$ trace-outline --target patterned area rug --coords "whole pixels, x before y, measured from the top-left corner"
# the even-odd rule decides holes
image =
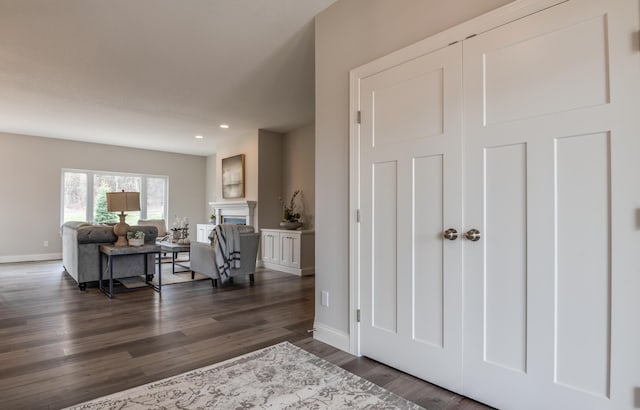
[[[424,409],[419,406],[287,342],[278,344],[219,363],[74,406],[67,409],[280,409]]]

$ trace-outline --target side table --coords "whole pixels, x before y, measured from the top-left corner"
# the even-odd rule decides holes
[[[161,291],[161,268],[158,269],[158,286],[154,285],[149,278],[148,271],[148,261],[147,254],[158,254],[158,260],[161,260],[161,247],[157,245],[147,244],[137,247],[125,246],[127,247],[117,247],[111,244],[104,244],[99,247],[100,252],[99,275],[99,289],[110,298],[113,298],[113,258],[126,255],[141,255],[144,259],[144,271],[145,283],[151,288],[160,293]],[[107,265],[109,272],[109,282],[108,293],[103,286],[103,273],[102,260],[104,254],[108,259]]]

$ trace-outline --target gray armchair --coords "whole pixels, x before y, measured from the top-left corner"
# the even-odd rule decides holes
[[[214,247],[208,244],[197,242],[191,242],[190,257],[190,262],[191,270],[205,275],[211,278],[213,287],[217,287],[220,277],[215,260],[215,254]],[[231,269],[230,274],[230,281],[234,276],[245,275],[249,275],[250,282],[254,283],[254,275],[256,268],[256,261],[260,237],[260,233],[240,233],[240,248],[241,256],[239,269]]]
[[[171,233],[168,231],[166,223],[164,219],[138,219],[138,226],[155,226],[158,232],[156,242],[160,242]]]

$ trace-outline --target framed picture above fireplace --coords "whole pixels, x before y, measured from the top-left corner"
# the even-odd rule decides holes
[[[245,197],[244,186],[244,154],[238,155],[222,159],[222,195],[224,199],[241,198]]]

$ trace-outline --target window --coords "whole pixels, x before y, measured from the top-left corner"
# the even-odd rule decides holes
[[[124,190],[130,192],[140,192],[140,211],[127,213],[126,222],[130,225],[136,225],[139,219],[167,219],[168,211],[168,177],[137,174],[112,173],[97,171],[71,170],[62,170],[62,208],[61,217],[62,223],[69,221],[108,222],[115,222],[119,220],[118,214],[107,211],[106,193]]]

